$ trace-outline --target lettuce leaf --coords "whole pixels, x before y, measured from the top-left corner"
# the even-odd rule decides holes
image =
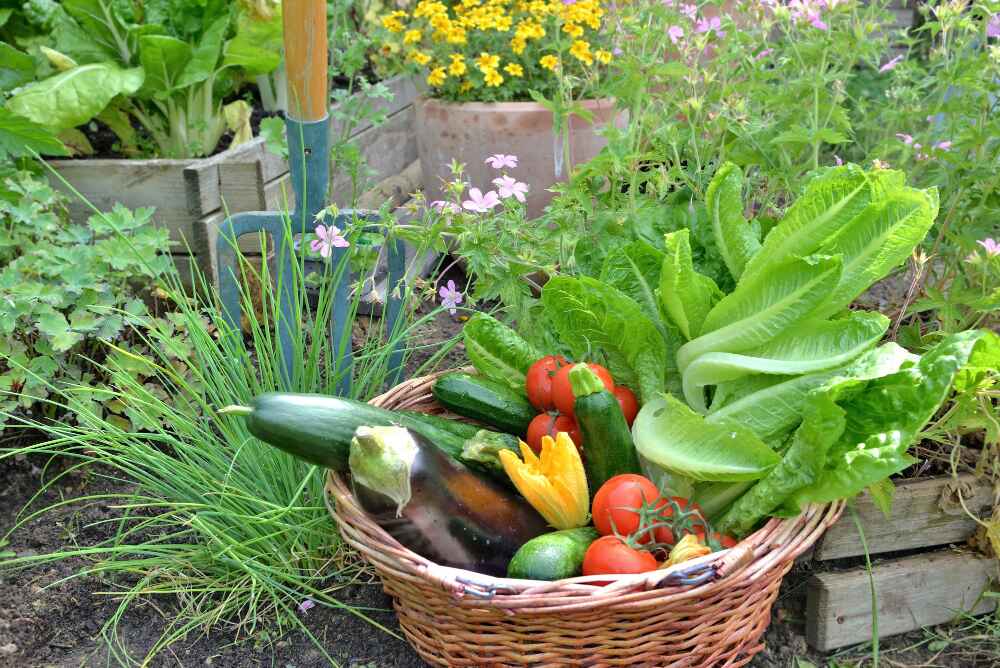
[[[657,327],[636,301],[619,290],[590,277],[557,276],[549,280],[543,289],[541,300],[547,318],[576,359],[594,359],[595,354],[603,354],[608,367],[617,382],[638,390],[641,400],[647,400],[665,390],[665,370],[668,364],[666,343]]]
[[[725,163],[718,170],[711,181],[706,192],[706,203],[717,247],[733,279],[738,281],[743,273],[745,266],[761,248],[759,236],[743,216],[742,189],[743,175],[739,167],[731,163]]]
[[[804,319],[827,299],[833,287],[839,283],[842,263],[840,257],[811,257],[772,265],[752,280],[742,280],[733,292],[722,299],[707,315],[700,336],[682,346],[677,355],[678,367],[683,374],[697,357],[712,352],[741,352],[761,345],[773,339]]]
[[[665,235],[666,252],[659,277],[658,299],[662,310],[677,327],[687,340],[697,337],[708,314],[722,296],[722,292],[711,278],[695,271],[688,230],[683,230]]]
[[[746,428],[734,422],[718,422],[711,424],[673,396],[665,394],[644,404],[634,422],[632,432],[637,450],[645,460],[673,474],[687,477],[696,481],[723,481],[734,482],[759,479],[781,460],[778,455]]]
[[[737,379],[753,373],[790,375],[809,373],[840,366],[849,362],[877,343],[889,327],[889,319],[879,313],[854,312],[844,319],[828,321],[808,320],[787,329],[782,335],[759,347],[740,354],[726,353],[709,353],[696,358],[683,374],[683,385],[685,397],[690,405],[699,412],[706,412],[703,387]]]

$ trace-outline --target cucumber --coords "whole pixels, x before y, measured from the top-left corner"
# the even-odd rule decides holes
[[[443,405],[458,414],[475,419],[510,433],[524,435],[530,422],[536,417],[537,411],[528,401],[523,392],[514,390],[502,383],[486,378],[463,373],[454,373],[443,376],[436,381],[432,390],[434,397]]]
[[[616,397],[606,390],[599,377],[584,364],[576,364],[568,374],[575,399],[574,413],[584,443],[585,465],[590,492],[593,497],[607,480],[617,475],[625,473],[641,473],[641,467],[629,428]]]
[[[505,384],[513,390],[524,390],[527,370],[542,355],[512,329],[486,313],[476,313],[466,324],[463,329],[463,337],[467,354],[474,367],[484,376]]]
[[[589,526],[578,528],[551,532],[529,540],[515,553],[508,566],[507,575],[512,578],[553,581],[580,575],[585,554],[588,548],[599,536],[597,530]]]
[[[495,470],[474,460],[466,461],[462,459],[462,451],[467,438],[454,432],[451,426],[443,427],[444,418],[417,417],[412,413],[390,411],[349,399],[315,394],[267,393],[255,397],[250,406],[232,406],[219,410],[220,413],[242,415],[251,434],[268,443],[308,462],[338,471],[346,471],[351,441],[358,426],[403,426],[422,436],[454,460],[461,461],[477,471],[496,474]],[[485,431],[469,425],[475,434]],[[497,438],[505,437],[497,433]]]

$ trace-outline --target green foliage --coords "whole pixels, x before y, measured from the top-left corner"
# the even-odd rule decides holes
[[[175,364],[181,367],[188,361],[182,351],[185,332],[168,312],[156,317],[149,313],[145,299],[154,304],[147,286],[168,268],[170,257],[158,254],[168,250],[167,232],[150,224],[152,210],[129,211],[120,207],[109,213],[92,216],[86,225],[69,225],[62,200],[50,186],[23,173],[7,180],[0,204],[0,354],[0,414],[16,411],[38,411],[53,418],[61,411],[48,403],[56,388],[77,387],[64,407],[75,417],[84,409],[129,425],[132,417],[110,394],[109,377],[101,365],[116,356],[126,360],[145,349],[132,332],[138,317],[165,337],[177,337]]]
[[[66,149],[53,133],[43,126],[10,112],[7,108],[0,107],[0,161],[12,158],[22,158],[31,156],[35,153],[49,155],[66,155]]]

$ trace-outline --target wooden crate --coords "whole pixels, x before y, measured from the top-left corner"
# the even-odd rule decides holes
[[[961,611],[979,614],[995,609],[997,598],[982,597],[1000,573],[997,561],[977,554],[961,545],[976,531],[979,524],[965,513],[958,501],[959,491],[968,509],[982,518],[991,516],[995,502],[992,486],[971,476],[908,480],[897,483],[892,515],[887,519],[866,493],[857,498],[854,505],[872,560],[871,578],[875,586],[880,637],[951,621]],[[867,568],[858,561],[865,554],[854,517],[848,508],[839,522],[829,529],[813,550],[813,559],[822,563],[821,570],[811,577],[807,587],[807,640],[814,648],[825,651],[872,640],[872,605],[871,582]],[[876,555],[907,552],[905,556],[880,558]]]
[[[81,223],[94,212],[91,205],[100,210],[110,210],[118,202],[129,208],[155,207],[154,222],[169,229],[175,258],[184,272],[193,260],[214,281],[217,274],[215,244],[220,226],[228,215],[244,211],[277,210],[294,206],[286,161],[268,151],[261,137],[206,159],[100,160],[51,160],[50,164],[62,179],[52,179],[56,187],[68,193],[70,217]],[[358,145],[369,169],[368,182],[377,182],[400,172],[416,159],[416,140],[412,129],[415,88],[410,78],[397,77],[387,82],[394,95],[392,100],[378,100],[373,105],[388,116],[386,122],[376,128],[370,123],[360,124],[349,132],[350,140]],[[331,175],[330,197],[332,202],[347,203],[351,196],[351,182],[345,174],[336,172]],[[248,254],[259,253],[260,240],[248,234],[241,241],[241,249]],[[342,137],[343,128],[337,114],[340,104],[331,108],[331,137]]]

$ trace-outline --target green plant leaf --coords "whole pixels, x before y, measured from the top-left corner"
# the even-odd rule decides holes
[[[140,93],[147,97],[167,98],[170,93],[178,88],[177,83],[192,56],[192,47],[184,41],[165,35],[147,35],[139,38],[139,59],[146,75]]]
[[[250,75],[255,76],[270,73],[280,65],[283,45],[283,34],[281,11],[275,11],[269,19],[259,19],[247,11],[241,11],[237,20],[236,35],[225,43],[223,58],[223,67],[233,66],[242,68]]]
[[[742,189],[743,175],[739,167],[731,163],[725,163],[715,174],[706,192],[706,204],[714,233],[717,247],[734,279],[739,280],[748,262],[761,248],[759,237],[743,216]]]
[[[790,327],[779,336],[763,345],[740,354],[728,353],[710,353],[702,355],[693,361],[682,375],[685,398],[696,411],[705,412],[704,387],[734,380],[755,373],[783,375],[798,375],[841,366],[851,361],[876,344],[891,324],[888,318],[878,313],[854,312],[844,319],[829,321],[809,319]]]
[[[646,402],[633,423],[633,436],[637,450],[649,462],[671,473],[684,476],[696,481],[719,481],[734,482],[759,479],[781,460],[779,456],[743,425],[727,421],[710,423],[671,395],[663,395]]]
[[[804,407],[802,422],[796,431],[787,450],[778,464],[768,474],[737,500],[715,523],[715,528],[723,533],[741,537],[754,528],[758,522],[777,509],[798,490],[813,484],[819,477],[825,464],[827,452],[845,430],[845,412],[825,394],[810,398]]]
[[[517,332],[485,313],[475,313],[463,328],[463,339],[468,357],[478,371],[485,376],[506,384],[514,389],[523,390],[525,386],[526,373],[532,364],[543,356],[524,340]]]
[[[56,130],[70,128],[86,123],[102,111],[116,95],[133,95],[142,85],[144,75],[141,68],[123,69],[109,63],[98,63],[80,66],[24,87],[8,100],[7,106],[13,112],[46,127]]]
[[[667,366],[667,351],[665,342],[656,326],[637,302],[620,291],[593,278],[558,276],[549,281],[542,290],[542,301],[547,320],[553,324],[562,342],[568,346],[577,360],[593,359],[595,353],[604,353],[609,369],[617,382],[639,390],[641,397],[650,398],[662,392],[665,386],[665,370]]]
[[[682,373],[699,356],[712,352],[740,352],[764,344],[805,318],[827,299],[833,287],[838,283],[841,270],[841,261],[839,257],[795,259],[782,264],[771,264],[767,270],[748,280],[742,280],[734,291],[722,299],[709,313],[705,320],[700,336],[682,346],[677,355],[678,366]]]
[[[43,155],[64,156],[68,153],[65,147],[50,130],[27,119],[13,113],[4,107],[0,107],[0,160],[31,156],[33,152]]]
[[[0,92],[6,92],[32,80],[35,69],[35,63],[31,56],[4,42],[0,42]]]
[[[644,241],[639,240],[613,249],[605,258],[599,280],[627,295],[642,306],[647,316],[654,321],[659,318],[658,301],[655,293],[664,259],[663,253]]]
[[[215,20],[204,33],[193,51],[190,59],[187,63],[176,84],[177,88],[184,88],[193,84],[205,81],[215,74],[216,69],[222,50],[225,34],[229,24],[229,16],[224,16]]]
[[[822,318],[838,313],[874,283],[888,275],[893,269],[903,263],[926,235],[938,214],[938,198],[935,189],[924,191],[908,188],[895,191],[867,208],[822,245],[819,253],[842,255],[844,261],[843,270],[838,284],[815,315]]]
[[[723,295],[721,291],[712,279],[697,272],[694,268],[688,230],[685,229],[664,235],[666,252],[661,270],[658,295],[662,309],[679,329],[686,339],[691,340],[699,335],[704,321],[710,311]]]
[[[81,334],[72,330],[65,316],[60,311],[51,310],[41,313],[37,320],[38,330],[48,338],[55,352],[65,352],[84,338]]]

